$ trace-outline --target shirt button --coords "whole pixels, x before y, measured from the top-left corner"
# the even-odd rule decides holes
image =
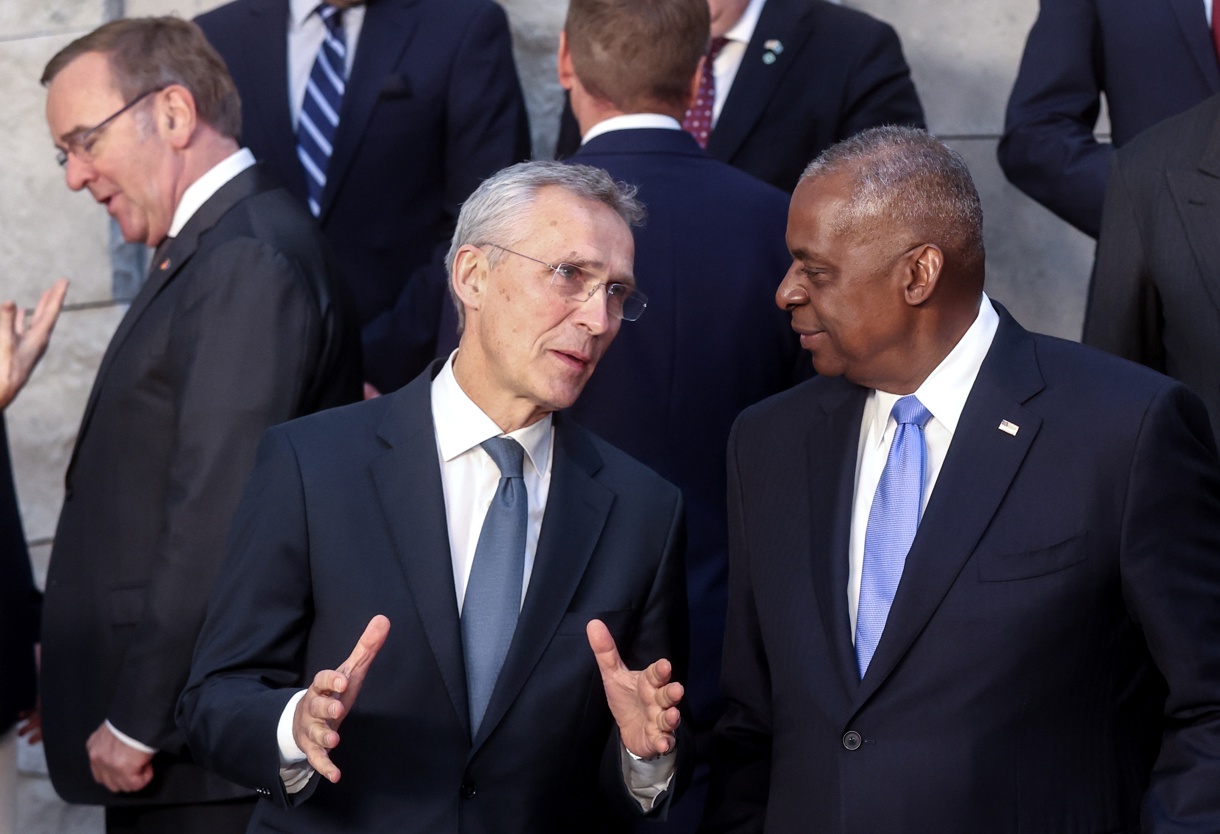
[[[847,731],[842,738],[842,743],[845,749],[852,751],[859,749],[862,743],[862,738],[858,732],[854,731]]]
[[[472,781],[467,780],[462,782],[459,789],[460,796],[464,799],[471,799],[476,795],[477,791],[475,783]]]

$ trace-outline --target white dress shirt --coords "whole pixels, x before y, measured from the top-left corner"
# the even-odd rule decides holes
[[[320,48],[326,37],[326,26],[316,12],[321,0],[290,0],[290,10],[287,36],[289,103],[293,125],[295,130],[304,99],[307,83]],[[366,8],[362,3],[342,10],[346,56],[345,76],[350,77]]]
[[[255,159],[248,149],[242,148],[217,164],[188,187],[184,192],[175,210],[166,238],[176,237],[184,226],[199,209],[205,203],[223,186],[243,171],[255,163]],[[123,733],[107,719],[104,724],[123,743],[141,752],[154,755],[158,750]]]
[[[500,469],[480,444],[490,438],[504,436],[516,440],[525,450],[523,474],[528,500],[528,514],[522,602],[528,589],[551,479],[554,442],[553,419],[550,414],[532,425],[505,434],[464,392],[453,373],[455,350],[431,385],[431,406],[445,505],[456,596],[460,615],[481,528],[500,481]],[[639,760],[623,747],[621,756],[625,783],[645,811],[651,810],[656,798],[667,789],[676,768],[671,756],[651,762]],[[306,691],[295,694],[283,711],[276,731],[281,755],[281,776],[289,794],[303,789],[313,772],[293,737],[292,727],[296,706]]]
[[[924,429],[927,454],[922,512],[931,496],[965,404],[998,327],[998,316],[988,297],[984,294],[975,320],[952,350],[913,393],[932,415]],[[873,390],[866,400],[861,422],[850,532],[848,598],[851,633],[854,642],[868,517],[896,428],[896,423],[890,412],[901,395]]]

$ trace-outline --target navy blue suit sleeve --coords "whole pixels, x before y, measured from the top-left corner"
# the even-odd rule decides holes
[[[1141,627],[1150,652],[1168,686],[1160,750],[1143,807],[1142,831],[1165,834],[1220,830],[1220,804],[1217,800],[1220,777],[1220,467],[1203,403],[1180,385],[1167,386],[1148,408],[1135,448],[1124,503],[1120,560],[1123,593],[1132,616]]]
[[[1093,133],[1099,113],[1102,88],[1100,31],[1093,0],[1051,0],[1044,3],[1030,33],[1007,108],[1004,132],[998,150],[998,160],[1008,179],[1022,191],[1083,232],[1096,237],[1099,231],[1107,172],[1113,150],[1110,144],[1098,142]]]
[[[714,741],[712,782],[701,834],[758,834],[762,833],[771,772],[770,763],[772,728],[770,675],[758,623],[750,576],[751,568],[745,529],[740,441],[741,419],[733,427],[728,448],[729,570],[729,596],[721,684],[727,710],[717,724]]]

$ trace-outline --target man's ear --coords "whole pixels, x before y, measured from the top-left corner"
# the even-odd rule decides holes
[[[906,279],[904,290],[905,300],[912,306],[918,306],[928,301],[936,290],[944,261],[943,251],[935,244],[921,244],[913,249],[904,256]]]
[[[464,244],[456,253],[450,278],[454,294],[465,310],[468,319],[472,312],[480,310],[487,293],[487,285],[490,268],[486,254],[483,250],[470,244]]]
[[[559,37],[559,43],[557,65],[559,83],[564,90],[571,91],[576,82],[576,76],[566,35],[566,31],[561,31]]]
[[[689,110],[697,99],[703,68],[709,57],[705,54],[699,59],[690,84],[685,110]]]
[[[197,124],[197,114],[193,95],[184,86],[173,84],[162,91],[157,112],[158,125],[174,149],[182,149],[187,146],[194,135]]]

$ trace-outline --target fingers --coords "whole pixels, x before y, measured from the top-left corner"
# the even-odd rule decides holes
[[[608,678],[625,669],[613,638],[607,626],[597,618],[589,621],[586,627],[586,633],[590,647],[594,654],[603,678]]]
[[[339,673],[358,681],[362,680],[368,668],[384,644],[390,628],[390,621],[383,615],[378,614],[372,618],[358,641],[352,653],[338,668]]]
[[[44,333],[48,336],[58,317],[64,302],[69,284],[68,279],[60,278],[47,290],[43,292],[28,323],[29,330],[40,334]]]

